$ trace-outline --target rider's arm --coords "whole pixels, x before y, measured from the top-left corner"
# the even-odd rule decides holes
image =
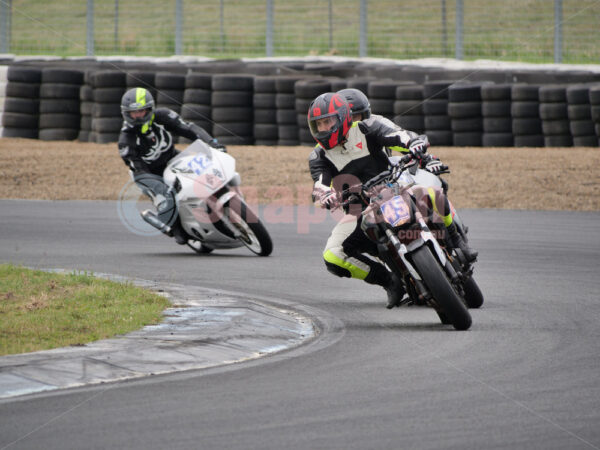
[[[122,130],[119,136],[118,143],[118,147],[120,155],[124,162],[134,173],[149,172],[148,166],[142,159],[136,143],[136,137],[135,133]]]
[[[191,122],[184,121],[176,112],[162,107],[161,109],[157,109],[156,114],[161,116],[161,122],[168,131],[179,136],[182,136],[188,139],[193,140],[199,139],[210,144],[215,141],[209,133],[199,126]]]
[[[419,135],[414,131],[406,130],[383,116],[376,115],[372,115],[369,119],[363,120],[359,126],[362,132],[370,138],[374,139],[377,143],[392,150],[404,153],[408,153],[412,143],[420,139],[427,138]]]
[[[309,156],[309,171],[314,182],[312,196],[313,201],[314,201],[321,197],[326,193],[331,190],[331,185],[334,174],[332,171],[331,164],[326,160],[323,149],[317,145],[313,150]]]

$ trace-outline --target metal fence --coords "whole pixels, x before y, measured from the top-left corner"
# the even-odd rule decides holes
[[[281,56],[332,55],[406,59],[432,57],[454,57],[458,59],[486,59],[535,62],[600,63],[600,1],[594,0],[146,0],[90,0],[84,1],[0,0],[0,52],[20,55],[97,56],[120,55],[151,56],[189,55],[215,58]]]

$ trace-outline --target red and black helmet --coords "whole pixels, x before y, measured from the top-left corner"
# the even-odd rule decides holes
[[[336,93],[326,93],[320,95],[310,104],[308,114],[308,122],[310,131],[315,140],[324,148],[328,150],[344,142],[352,124],[351,114],[349,105],[344,97]],[[331,118],[332,125],[319,131],[318,120]]]

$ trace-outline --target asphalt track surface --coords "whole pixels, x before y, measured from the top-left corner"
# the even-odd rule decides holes
[[[120,222],[113,202],[48,202],[4,200],[0,202],[0,261],[44,268],[76,269],[237,292],[250,296],[278,299],[283,305],[304,305],[320,329],[320,335],[303,346],[245,363],[45,393],[0,401],[0,449],[94,449],[98,448],[159,449],[453,449],[600,449],[600,213],[588,213],[470,210],[461,212],[470,229],[471,243],[481,252],[475,276],[486,298],[483,308],[472,311],[473,327],[462,333],[440,324],[435,312],[422,308],[386,309],[383,290],[354,280],[336,278],[325,272],[320,254],[333,220],[308,225],[296,217],[295,211],[266,211],[275,247],[272,257],[257,258],[244,248],[199,256],[163,237],[135,236]]]

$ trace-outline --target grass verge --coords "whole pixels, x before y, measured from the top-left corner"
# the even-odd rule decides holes
[[[158,323],[162,318],[162,311],[171,304],[166,298],[130,284],[122,284],[98,278],[86,273],[60,274],[28,269],[8,264],[0,264],[0,355],[15,354],[83,344],[136,330],[146,325]]]

